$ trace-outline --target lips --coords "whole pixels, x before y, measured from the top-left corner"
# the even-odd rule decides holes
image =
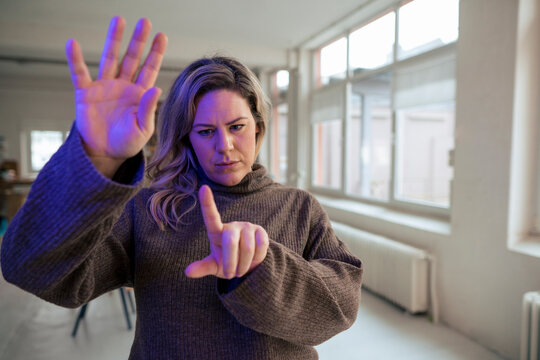
[[[239,161],[222,161],[224,162],[219,162],[215,164],[216,166],[217,167],[221,169],[228,169],[234,167],[235,165],[239,163]]]

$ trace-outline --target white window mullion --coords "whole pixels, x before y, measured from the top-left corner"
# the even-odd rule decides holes
[[[394,97],[391,96],[390,100],[392,116],[391,155],[391,174],[390,178],[389,201],[391,203],[395,202],[396,184],[396,177],[400,170],[397,167],[399,163],[397,156],[398,156],[397,150],[398,148],[397,144],[398,138],[397,134],[398,130],[394,101]],[[391,93],[394,94],[396,90],[395,75],[396,66],[395,65],[397,59],[399,47],[399,6],[396,6],[394,10],[396,14],[395,25],[395,35],[394,42],[393,61],[391,67],[392,80],[391,81]]]
[[[348,187],[347,181],[348,177],[347,175],[348,167],[348,156],[355,156],[348,151],[348,137],[347,135],[351,118],[351,84],[348,80],[343,89],[344,93],[343,111],[344,117],[342,129],[342,148],[341,146],[342,154],[342,169],[341,190],[340,188],[342,194],[345,194]]]
[[[345,194],[347,187],[347,156],[349,155],[347,150],[348,146],[348,141],[347,136],[348,126],[350,119],[350,102],[351,104],[350,97],[351,89],[350,78],[351,74],[349,57],[350,51],[350,44],[349,40],[350,32],[346,33],[345,38],[347,43],[346,50],[346,81],[345,85],[343,89],[343,94],[344,102],[343,100],[342,144],[341,149],[342,153],[341,157],[342,161],[341,172],[341,193]]]
[[[531,231],[533,235],[540,236],[540,141],[536,141],[536,177],[535,175],[536,184],[535,190],[536,196],[536,206],[533,212],[532,227]],[[536,135],[538,140],[540,137],[540,126],[537,127],[538,130]],[[540,113],[537,112],[537,120],[540,125]],[[540,108],[540,106],[537,105],[537,108]],[[540,86],[537,87],[540,88]]]

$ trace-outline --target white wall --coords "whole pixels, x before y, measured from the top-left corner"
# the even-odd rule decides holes
[[[21,141],[25,133],[31,130],[59,130],[66,131],[70,129],[74,114],[73,95],[72,91],[59,88],[46,91],[37,86],[29,87],[7,88],[7,84],[3,83],[0,87],[0,135],[5,136],[6,144],[5,159],[16,159],[23,176],[29,176],[24,171],[24,145]]]
[[[462,0],[460,12],[460,37],[458,45],[455,174],[452,203],[452,234],[447,242],[441,246],[441,305],[444,321],[464,332],[485,345],[513,358],[518,358],[521,303],[523,292],[540,289],[540,259],[513,253],[507,249],[510,164],[513,117],[514,79],[516,48],[518,1],[500,0]]]

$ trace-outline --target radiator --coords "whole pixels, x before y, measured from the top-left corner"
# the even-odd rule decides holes
[[[523,297],[522,310],[521,344],[520,353],[520,360],[540,360],[540,353],[539,349],[540,339],[540,291],[526,292]]]
[[[430,305],[434,320],[438,321],[438,314],[434,283],[434,259],[425,251],[399,242],[394,240],[367,232],[336,222],[332,222],[335,233],[347,246],[351,251],[363,261],[364,267],[363,286],[375,293],[404,308],[411,313],[427,312]]]

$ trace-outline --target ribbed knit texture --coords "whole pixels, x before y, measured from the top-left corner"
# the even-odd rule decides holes
[[[6,280],[46,300],[62,306],[77,307],[106,292],[125,285],[134,285],[137,305],[137,324],[130,359],[318,359],[314,346],[350,327],[355,319],[359,307],[362,265],[336,237],[322,208],[309,193],[274,183],[259,164],[236,186],[228,187],[214,183],[201,174],[200,181],[211,186],[223,222],[246,221],[263,226],[271,239],[267,257],[255,270],[241,280],[229,281],[210,276],[200,279],[188,279],[183,272],[188,264],[209,255],[209,246],[206,231],[199,206],[187,214],[179,231],[161,231],[146,211],[151,189],[139,189],[143,174],[142,155],[129,160],[111,182],[97,172],[84,152],[79,135],[74,127],[69,138],[37,177],[26,203],[13,220],[4,237],[1,252],[2,271]],[[193,200],[187,199],[178,213],[188,208]]]

